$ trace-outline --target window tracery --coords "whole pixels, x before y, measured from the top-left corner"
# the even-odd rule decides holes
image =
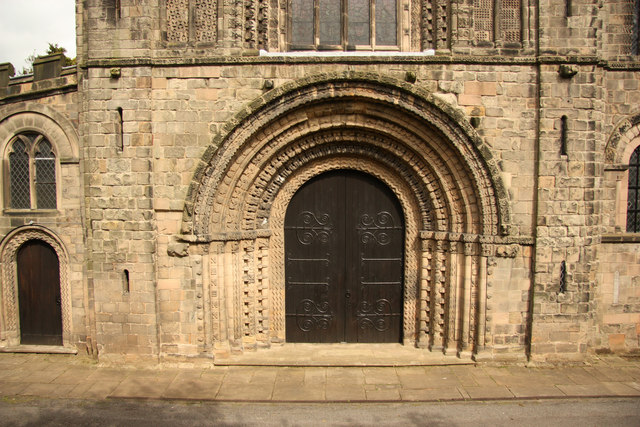
[[[53,145],[41,134],[34,132],[24,132],[15,136],[9,145],[8,166],[8,180],[9,187],[6,193],[8,196],[7,207],[11,209],[57,209],[56,172],[56,156]]]
[[[367,49],[393,50],[398,48],[398,0],[342,0],[338,2],[331,0],[291,0],[290,7],[290,49],[295,50],[348,50]]]

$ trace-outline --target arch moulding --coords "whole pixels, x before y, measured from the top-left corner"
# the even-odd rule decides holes
[[[62,330],[63,346],[71,347],[72,316],[71,311],[71,289],[69,279],[69,258],[66,250],[60,239],[52,232],[44,227],[36,226],[25,226],[14,230],[6,236],[0,244],[0,263],[2,283],[2,301],[0,307],[2,311],[2,323],[0,339],[0,343],[5,346],[12,347],[20,344],[20,329],[18,293],[17,263],[16,259],[19,248],[29,240],[40,240],[50,245],[54,250],[58,258],[60,269],[60,282],[62,317]]]
[[[204,351],[227,344],[234,349],[265,346],[284,340],[284,215],[291,197],[304,182],[321,173],[337,169],[351,169],[368,173],[383,181],[397,196],[404,211],[406,225],[403,334],[404,343],[451,353],[476,352],[484,348],[487,341],[485,327],[486,273],[487,257],[494,253],[494,246],[509,232],[510,216],[508,199],[495,158],[461,113],[426,92],[406,83],[371,74],[345,73],[310,77],[272,90],[240,112],[213,141],[196,170],[184,206],[181,239],[205,247],[208,256],[200,286],[209,303],[204,305]]]

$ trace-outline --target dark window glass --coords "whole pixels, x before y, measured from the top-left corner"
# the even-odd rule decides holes
[[[628,173],[629,178],[628,182],[627,209],[627,232],[640,232],[640,202],[639,198],[640,194],[640,181],[639,177],[640,161],[640,147],[637,147],[633,153],[630,159]]]
[[[9,157],[10,179],[10,196],[11,200],[10,207],[16,209],[30,209],[30,190],[29,167],[29,156],[26,150],[26,145],[23,140],[17,139],[13,144],[11,153]]]
[[[319,41],[321,45],[341,45],[341,6],[339,1],[333,0],[319,0]]]
[[[370,5],[369,0],[348,0],[348,45],[370,45]]]
[[[290,0],[291,28],[291,49],[354,49],[358,47],[374,49],[379,46],[387,48],[398,45],[397,31],[398,27],[398,5],[397,0]]]
[[[46,140],[42,140],[39,144],[36,153],[35,163],[36,175],[36,191],[37,207],[41,209],[56,209],[56,187],[55,164],[55,156],[52,150],[51,144]]]
[[[314,35],[313,30],[314,26],[314,22],[313,18],[314,14],[314,0],[292,0],[292,34],[291,39],[293,44],[308,45],[314,45]]]
[[[57,205],[56,184],[56,158],[52,145],[43,135],[33,132],[28,132],[17,135],[13,140],[9,157],[9,207],[15,209],[56,209]]]
[[[376,35],[376,45],[397,45],[397,11],[396,0],[376,0],[375,11]]]

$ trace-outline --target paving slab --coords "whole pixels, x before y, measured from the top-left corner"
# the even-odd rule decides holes
[[[512,392],[515,397],[520,398],[541,398],[558,397],[562,397],[566,396],[564,392],[555,386],[549,385],[540,385],[532,384],[530,385],[520,385],[508,386],[508,389]]]
[[[173,378],[165,377],[156,378],[144,376],[135,376],[125,378],[109,396],[115,398],[161,398],[166,390],[173,380]]]
[[[324,385],[318,386],[301,385],[296,383],[290,383],[282,382],[276,384],[273,391],[272,400],[277,401],[325,401],[325,389]]]
[[[619,396],[640,396],[640,391],[630,386],[623,383],[613,382],[604,382],[585,385],[584,384],[568,385],[558,385],[557,387],[567,395],[577,397]]]
[[[363,368],[362,372],[363,372],[365,384],[399,384],[400,382],[395,368]]]
[[[217,400],[237,401],[267,401],[271,400],[273,393],[273,383],[269,384],[236,384],[224,382],[221,386],[216,397]]]
[[[107,367],[89,363],[79,363],[68,355],[56,356],[0,354],[0,396],[31,396],[68,397],[86,399],[128,398],[244,401],[288,401],[311,402],[334,401],[425,401],[549,398],[591,396],[640,396],[640,361],[606,359],[591,366],[530,367],[507,365],[500,367],[483,365],[429,366],[365,366],[331,367],[309,366],[220,366],[196,368],[155,367],[151,368]]]
[[[390,388],[388,389],[383,389],[365,390],[366,399],[370,401],[396,401],[400,400],[400,390],[397,388]]]
[[[162,398],[173,399],[204,400],[211,400],[215,399],[222,384],[221,380],[208,381],[197,379],[192,379],[176,378],[164,391],[162,394]]]
[[[508,387],[500,385],[495,385],[491,386],[478,386],[470,387],[466,386],[462,388],[471,399],[510,399],[515,397]]]
[[[71,367],[64,371],[51,382],[58,384],[66,384],[77,385],[88,380],[89,376],[93,374],[95,370],[90,368],[78,367]]]
[[[439,401],[462,400],[463,396],[456,387],[447,387],[449,388],[427,389],[423,389],[419,390],[415,389],[411,390],[401,390],[400,392],[402,401]]]
[[[328,382],[325,388],[326,401],[366,401],[366,394],[362,384],[355,384],[342,382],[340,383],[334,383]]]
[[[68,397],[71,392],[75,387],[74,385],[62,384],[38,383],[31,383],[18,394],[26,396],[45,396],[53,398],[59,398]]]

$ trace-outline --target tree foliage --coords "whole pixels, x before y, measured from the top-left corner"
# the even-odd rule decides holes
[[[43,54],[36,54],[35,49],[33,53],[26,58],[26,62],[30,65],[22,68],[21,75],[29,74],[33,74],[33,64],[35,60],[41,57],[54,54],[61,53],[64,55],[64,66],[76,65],[76,58],[68,58],[66,55],[67,49],[61,46],[56,43],[48,43],[47,51]]]

